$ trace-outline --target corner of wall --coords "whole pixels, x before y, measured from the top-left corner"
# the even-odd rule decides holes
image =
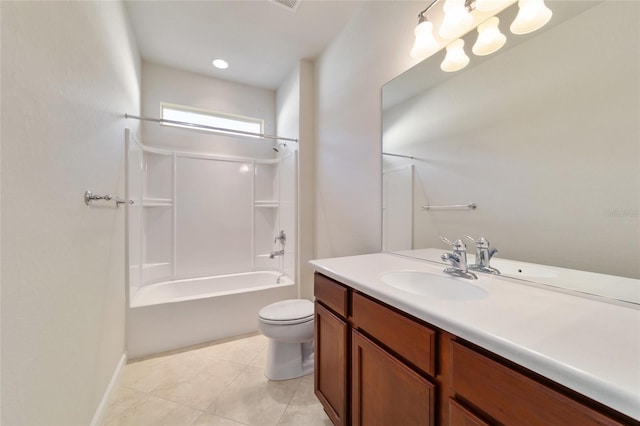
[[[313,300],[313,269],[308,262],[315,258],[316,234],[316,227],[315,223],[316,213],[315,203],[316,183],[315,165],[316,161],[316,128],[315,65],[313,61],[307,60],[300,60],[300,140],[299,197],[299,265],[300,297]]]
[[[110,380],[106,388],[98,406],[90,423],[90,426],[97,426],[102,424],[105,413],[118,381],[122,372],[122,370],[127,360],[127,354],[124,352],[114,370]]]

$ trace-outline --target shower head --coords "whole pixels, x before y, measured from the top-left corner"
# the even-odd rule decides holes
[[[286,147],[286,142],[278,142],[280,143],[276,143],[272,148],[275,152],[279,152],[279,149],[277,149],[281,146]]]

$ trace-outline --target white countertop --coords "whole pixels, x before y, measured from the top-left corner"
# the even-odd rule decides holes
[[[471,342],[602,403],[633,418],[640,420],[640,309],[535,287],[506,277],[479,276],[478,280],[464,280],[489,292],[487,298],[468,300],[448,300],[406,292],[385,284],[379,277],[385,272],[406,270],[441,273],[442,266],[385,253],[316,260],[310,262],[317,271],[403,311]]]

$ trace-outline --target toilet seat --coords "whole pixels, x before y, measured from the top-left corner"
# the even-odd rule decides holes
[[[281,325],[291,325],[305,323],[314,319],[314,307],[313,303],[305,299],[296,299],[292,300],[286,300],[274,303],[262,308],[259,312],[259,320],[266,324]]]
[[[267,320],[263,318],[260,318],[260,321],[265,324],[274,325],[293,325],[305,323],[311,321],[314,319],[313,315],[309,316],[310,317],[300,319],[290,320]]]

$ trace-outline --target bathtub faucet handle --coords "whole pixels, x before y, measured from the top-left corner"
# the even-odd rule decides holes
[[[280,241],[280,244],[284,246],[286,243],[286,235],[284,230],[281,230],[279,234],[274,239],[274,243],[278,241]]]

